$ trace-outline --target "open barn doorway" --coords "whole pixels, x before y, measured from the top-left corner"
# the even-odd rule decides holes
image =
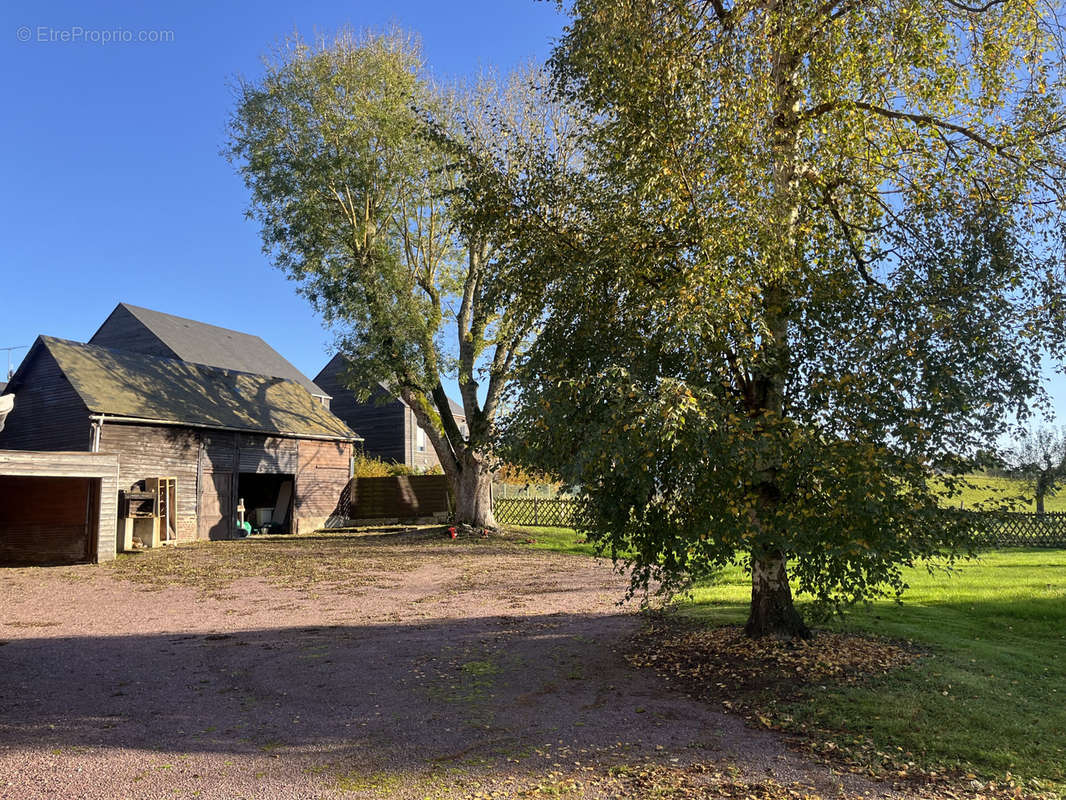
[[[254,533],[290,533],[292,529],[294,486],[295,476],[288,474],[240,473],[238,479],[238,502],[243,504],[245,511],[245,520],[251,524]]]

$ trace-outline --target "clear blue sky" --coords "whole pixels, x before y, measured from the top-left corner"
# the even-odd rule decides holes
[[[552,3],[529,0],[387,0],[340,0],[170,3],[7,0],[0,9],[0,71],[5,112],[0,137],[3,188],[0,203],[0,347],[29,344],[41,333],[85,342],[120,300],[259,335],[311,377],[326,363],[331,338],[305,300],[262,256],[256,225],[243,217],[249,196],[231,167],[219,154],[232,101],[232,77],[259,74],[260,56],[296,29],[307,37],[345,27],[380,29],[392,23],[420,35],[429,66],[441,77],[469,75],[486,66],[507,70],[531,59],[544,60],[565,22]],[[6,354],[0,351],[0,374],[6,369]],[[142,35],[171,41],[136,41]],[[108,36],[135,41],[103,41]],[[26,351],[14,353],[14,366]]]
[[[553,3],[530,0],[388,0],[337,0],[173,3],[7,0],[0,9],[0,66],[5,116],[0,132],[3,187],[0,205],[0,347],[30,344],[39,333],[85,341],[120,300],[260,335],[311,377],[327,362],[330,337],[307,304],[261,254],[256,226],[243,218],[248,193],[219,152],[232,102],[229,85],[236,74],[258,75],[259,56],[295,29],[308,36],[346,26],[379,29],[392,23],[420,34],[430,67],[441,77],[468,75],[483,67],[507,68],[547,56],[564,23]],[[1066,420],[1066,381],[1056,376],[1051,383],[1060,419]],[[0,380],[7,359],[0,350]]]

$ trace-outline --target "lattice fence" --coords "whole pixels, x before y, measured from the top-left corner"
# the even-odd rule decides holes
[[[1042,515],[1032,513],[959,511],[971,520],[974,539],[981,547],[1037,547],[1066,548],[1066,512],[1049,512]],[[493,508],[497,523],[504,525],[516,525],[536,527],[578,527],[584,510],[581,501],[570,498],[547,499],[543,498],[512,498],[495,498]]]
[[[578,500],[566,498],[549,499],[533,498],[496,498],[492,506],[497,523],[503,525],[517,525],[539,527],[575,527],[579,524],[583,510],[582,503]]]
[[[1066,547],[1066,512],[1051,512],[1043,514],[1012,512],[959,512],[966,514],[973,519],[973,534],[976,542],[981,546],[994,547]]]

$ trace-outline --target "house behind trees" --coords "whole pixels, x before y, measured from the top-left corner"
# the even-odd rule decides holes
[[[374,387],[368,400],[362,402],[348,386],[347,377],[351,367],[342,354],[336,354],[315,377],[314,383],[331,396],[331,410],[364,439],[362,446],[367,455],[407,466],[422,471],[440,466],[440,461],[424,431],[418,424],[413,411],[399,396],[391,392],[383,384]],[[463,435],[467,435],[466,418],[462,406],[449,399],[453,415]]]

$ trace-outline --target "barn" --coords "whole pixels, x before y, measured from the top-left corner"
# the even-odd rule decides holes
[[[154,490],[167,509],[161,540],[228,538],[236,526],[239,502],[252,522],[270,521],[278,531],[299,532],[320,528],[335,511],[350,476],[352,448],[361,439],[326,407],[327,399],[313,395],[294,378],[201,365],[178,358],[40,336],[5,389],[17,399],[0,436],[0,449],[35,451],[79,451],[117,455],[119,489],[136,498]],[[132,514],[129,502],[120,507],[119,518]]]

